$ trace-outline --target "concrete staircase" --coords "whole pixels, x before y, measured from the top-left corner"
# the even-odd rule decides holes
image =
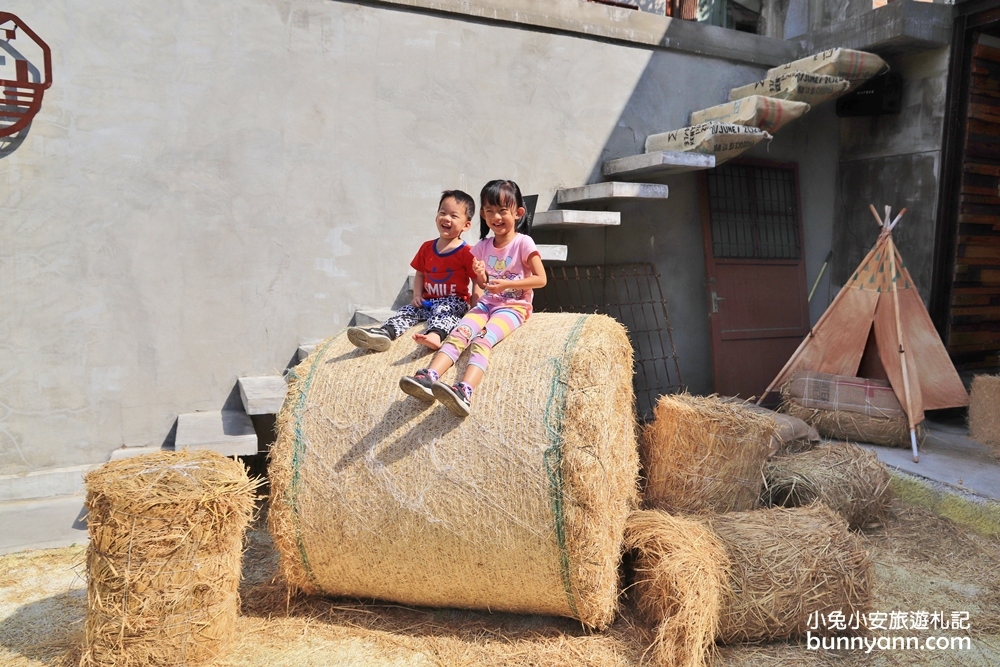
[[[628,180],[651,178],[657,178],[691,171],[715,168],[715,157],[711,155],[665,151],[656,152],[624,157],[605,161],[602,166],[602,175],[607,178],[617,178]]]

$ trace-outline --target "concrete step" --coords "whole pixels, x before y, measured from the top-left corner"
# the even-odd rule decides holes
[[[315,350],[316,346],[322,342],[321,340],[315,340],[302,343],[298,346],[297,353],[297,358],[300,363],[303,360],[311,354]]]
[[[377,326],[395,314],[394,310],[390,308],[372,308],[366,307],[357,310],[352,320],[352,326]]]
[[[582,211],[561,209],[535,213],[531,229],[573,229],[608,226],[616,226],[621,224],[621,213],[616,211]]]
[[[59,468],[50,468],[16,474],[0,475],[0,502],[17,501],[40,498],[78,494],[84,491],[84,476],[99,465],[93,464]]]
[[[175,443],[175,449],[207,449],[215,451],[226,456],[253,455],[257,453],[258,446],[256,433],[249,415],[239,411],[217,411],[188,413],[179,415],[178,419]]]
[[[86,522],[86,513],[83,494],[69,496],[0,503],[0,543],[0,554],[14,553],[26,550],[54,548],[86,543],[89,537]]]
[[[163,448],[159,446],[146,446],[144,447],[123,447],[112,451],[110,461],[120,460],[142,455],[163,451]]]
[[[664,176],[698,170],[715,168],[715,156],[693,153],[685,153],[669,151],[657,151],[605,161],[602,166],[602,175],[608,178],[635,179],[641,179]]]
[[[549,245],[535,244],[543,261],[543,262],[562,261],[566,261],[568,256],[568,247],[565,245]]]
[[[668,199],[668,186],[660,184],[640,183],[611,181],[556,191],[556,201],[558,205],[589,203],[603,203],[618,200],[633,200],[638,199],[659,200]]]
[[[248,415],[256,415],[275,414],[279,412],[287,391],[287,386],[284,376],[259,376],[257,377],[242,377],[238,379],[238,383],[241,397],[245,411]]]

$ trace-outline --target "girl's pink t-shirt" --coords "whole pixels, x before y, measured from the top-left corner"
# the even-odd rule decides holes
[[[494,237],[488,237],[478,242],[472,249],[472,254],[485,263],[488,279],[517,280],[533,276],[528,260],[532,254],[538,254],[538,250],[532,238],[523,234],[518,233],[504,248],[498,249],[493,246]],[[479,301],[489,306],[518,305],[524,307],[527,313],[531,314],[533,293],[532,289],[508,289],[498,294],[484,293]]]

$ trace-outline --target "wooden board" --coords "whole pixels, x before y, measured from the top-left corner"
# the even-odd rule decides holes
[[[954,277],[949,324],[948,349],[951,354],[962,354],[963,360],[973,364],[981,362],[988,356],[995,357],[1000,347],[1000,140],[1000,49],[977,43],[972,50],[972,74],[970,80],[965,144],[963,148],[963,169],[959,200],[958,231],[954,260]]]

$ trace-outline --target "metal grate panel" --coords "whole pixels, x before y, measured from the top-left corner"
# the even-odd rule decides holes
[[[633,381],[639,419],[652,420],[652,410],[659,395],[680,391],[682,387],[675,346],[658,275],[651,264],[623,264],[568,267],[551,267],[546,269],[548,282],[545,288],[535,291],[533,305],[536,311],[597,313],[609,315],[625,326],[634,351]]]
[[[800,245],[794,169],[752,165],[731,164],[722,166],[707,173],[708,193],[714,257],[722,259],[799,259]]]

